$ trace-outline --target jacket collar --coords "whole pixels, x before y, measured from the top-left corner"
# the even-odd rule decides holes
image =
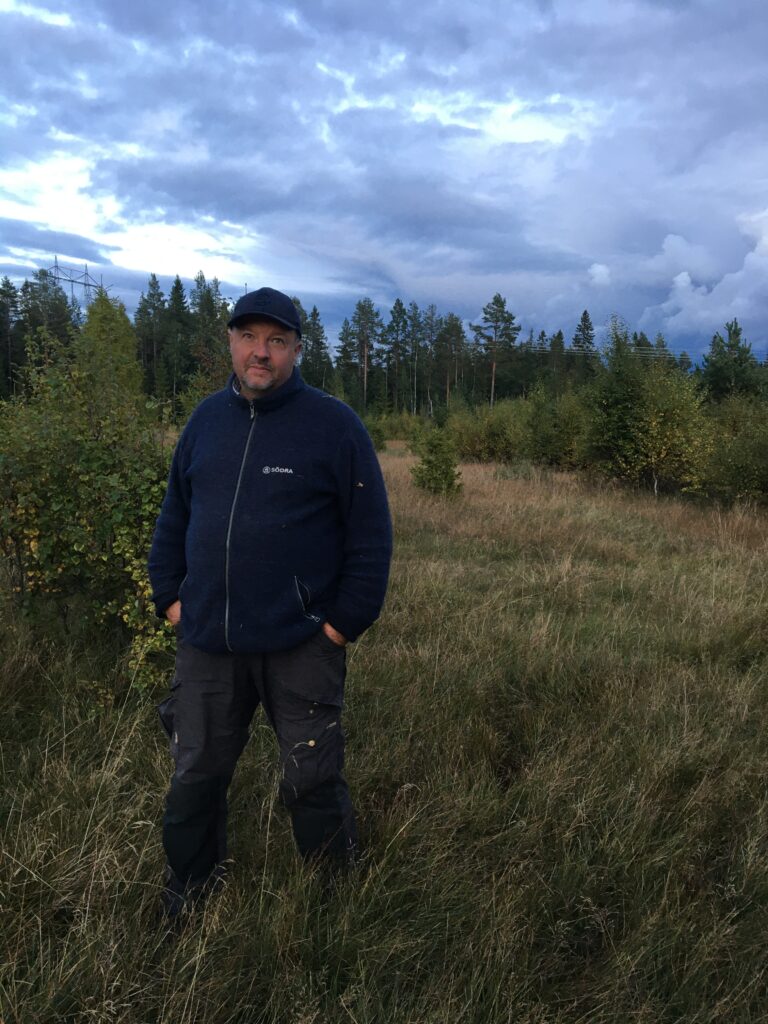
[[[249,408],[253,405],[256,412],[271,411],[283,405],[296,394],[306,388],[297,366],[294,366],[291,376],[278,388],[265,394],[261,397],[251,400],[246,399],[240,392],[240,383],[233,372],[230,376],[226,390],[237,403]]]

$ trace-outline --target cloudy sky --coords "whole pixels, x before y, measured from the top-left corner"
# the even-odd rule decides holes
[[[501,292],[525,328],[572,331],[584,307],[598,326],[615,310],[632,326],[665,333],[673,348],[699,352],[726,320],[738,316],[758,356],[768,348],[768,11],[764,0],[485,0],[470,5],[456,0],[296,0],[292,2],[41,0],[0,0],[0,272],[18,281],[57,257],[71,267],[84,262],[132,309],[152,270],[167,289],[173,275],[219,277],[228,296],[268,283],[316,304],[332,332],[361,296],[370,295],[386,315],[396,296],[474,319],[496,291]]]

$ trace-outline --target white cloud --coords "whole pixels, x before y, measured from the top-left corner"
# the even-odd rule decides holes
[[[17,127],[21,121],[34,117],[37,113],[37,109],[33,106],[25,104],[10,104],[6,111],[0,111],[0,124],[5,124],[11,127]]]
[[[664,330],[674,334],[698,333],[709,335],[735,317],[743,321],[764,324],[768,321],[768,210],[740,218],[742,230],[755,240],[754,248],[746,255],[740,268],[726,273],[712,286],[694,285],[690,272],[682,271],[675,276],[667,299],[657,306],[647,308],[642,315],[641,324],[662,322]],[[748,339],[765,343],[765,327],[763,337]]]
[[[668,234],[663,241],[661,251],[644,262],[643,268],[650,272],[650,277],[666,285],[670,280],[685,270],[692,279],[705,280],[711,279],[718,271],[718,261],[706,246],[691,242],[678,234]]]
[[[542,104],[532,104],[516,97],[494,102],[477,100],[470,93],[461,91],[452,93],[429,90],[418,93],[410,106],[410,115],[418,122],[434,119],[444,126],[456,126],[476,131],[493,143],[529,143],[542,142],[560,146],[571,134],[586,139],[602,119],[595,104],[553,94]]]
[[[61,27],[71,27],[73,23],[71,16],[65,12],[54,12],[44,8],[25,3],[21,3],[16,0],[0,0],[0,13],[10,13],[19,14],[52,26]]]
[[[14,169],[0,169],[0,187],[6,195],[0,196],[0,217],[23,220],[56,232],[69,233],[91,238],[96,245],[107,244],[116,247],[111,257],[115,263],[128,269],[145,270],[151,269],[160,274],[177,274],[191,278],[203,266],[209,276],[238,279],[244,270],[233,254],[242,248],[242,234],[215,225],[205,229],[188,224],[158,222],[134,225],[124,218],[121,205],[114,196],[94,191],[91,171],[93,154],[78,156],[57,152],[41,163],[30,163]]]
[[[600,263],[593,263],[589,268],[589,272],[592,284],[597,287],[608,287],[611,283],[611,273],[610,269],[607,265]]]
[[[324,74],[338,81],[344,86],[345,98],[331,104],[330,109],[333,114],[337,115],[352,110],[382,109],[380,108],[393,109],[397,106],[393,96],[385,95],[375,99],[369,99],[355,88],[356,79],[355,75],[330,66],[323,62],[316,62],[316,68]]]

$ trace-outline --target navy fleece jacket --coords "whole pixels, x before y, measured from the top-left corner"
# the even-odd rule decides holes
[[[356,414],[342,402],[306,385],[295,368],[290,379],[275,391],[249,402],[236,391],[234,375],[223,390],[205,399],[193,413],[180,438],[172,462],[168,487],[155,530],[149,562],[154,602],[160,616],[178,598],[182,605],[182,632],[186,643],[209,652],[252,653],[288,649],[309,638],[326,620],[349,640],[355,640],[379,615],[386,590],[392,542],[387,499],[379,463],[367,432]]]

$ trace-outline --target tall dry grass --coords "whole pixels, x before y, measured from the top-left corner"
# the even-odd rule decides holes
[[[586,485],[570,475],[463,465],[464,493],[451,503],[420,494],[411,484],[409,457],[396,449],[382,456],[398,535],[392,585],[384,617],[349,654],[348,776],[356,796],[365,853],[358,879],[329,895],[293,854],[288,824],[275,806],[274,745],[267,727],[259,722],[233,785],[232,820],[234,867],[230,884],[179,941],[167,944],[153,922],[161,865],[158,823],[169,766],[150,700],[132,695],[113,706],[93,707],[91,684],[115,671],[100,655],[50,649],[11,620],[4,647],[0,999],[2,1023],[90,1021],[175,1024],[392,1022],[756,1022],[768,1019],[764,937],[768,908],[765,518],[745,510],[725,513]]]

